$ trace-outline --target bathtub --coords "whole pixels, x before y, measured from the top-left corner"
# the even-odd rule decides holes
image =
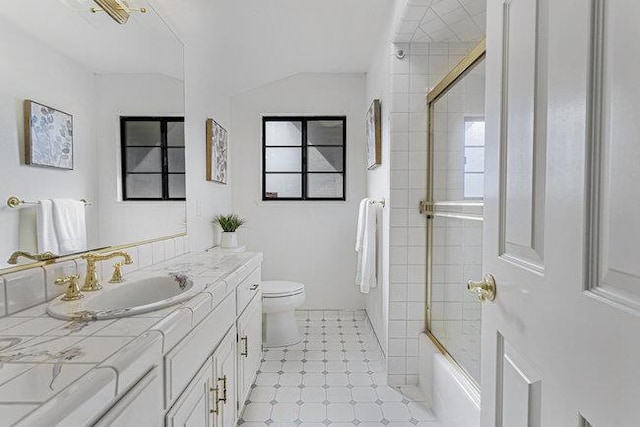
[[[466,378],[438,349],[426,333],[422,333],[419,338],[419,387],[422,393],[430,403],[432,410],[443,427],[480,427],[480,396]]]

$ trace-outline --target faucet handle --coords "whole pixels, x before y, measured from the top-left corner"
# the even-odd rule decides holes
[[[121,269],[123,265],[123,262],[118,262],[113,265],[114,268],[112,276],[110,280],[109,279],[109,283],[120,283],[124,282],[123,274]],[[131,263],[124,262],[124,264],[129,264]]]
[[[60,300],[67,301],[72,301],[80,299],[84,297],[84,296],[80,291],[78,284],[79,275],[70,275],[62,278],[58,278],[53,282],[57,285],[63,285],[68,284],[67,288],[64,295]]]

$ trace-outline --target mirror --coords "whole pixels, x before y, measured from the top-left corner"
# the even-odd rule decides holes
[[[15,266],[6,262],[14,251],[37,253],[49,251],[61,255],[184,233],[186,229],[185,196],[183,46],[147,0],[125,2],[130,16],[125,24],[119,24],[90,0],[23,0],[4,4],[0,12],[0,124],[0,269]],[[18,265],[34,262],[21,257]],[[6,202],[13,196],[11,206]]]

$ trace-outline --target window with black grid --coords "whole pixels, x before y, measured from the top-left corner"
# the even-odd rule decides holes
[[[121,138],[122,178],[123,200],[185,200],[185,160],[184,117],[121,117]]]
[[[346,116],[301,117],[295,116],[279,117],[263,117],[263,187],[262,200],[345,200],[346,178]]]

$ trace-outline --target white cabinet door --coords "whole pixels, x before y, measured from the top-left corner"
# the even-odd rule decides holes
[[[125,394],[98,422],[93,425],[96,427],[104,427],[113,426],[113,427],[138,425],[143,426],[162,426],[163,400],[163,393],[162,374],[160,368],[154,368],[148,373]]]
[[[215,372],[214,378],[216,382],[214,388],[216,388],[214,399],[217,399],[217,413],[215,417],[215,423],[216,427],[234,427],[236,420],[237,401],[236,388],[236,333],[235,328],[232,328],[213,355]]]
[[[238,335],[239,339],[238,348],[238,398],[241,406],[248,396],[253,381],[256,373],[259,367],[262,356],[262,296],[259,292],[246,309],[238,319]]]
[[[639,134],[640,100],[638,84],[640,37],[640,3],[636,0],[488,0],[487,5],[485,208],[484,272],[495,275],[497,299],[482,306],[482,427],[556,426],[639,426],[640,412],[640,260]]]
[[[212,358],[209,358],[194,379],[166,415],[166,427],[213,427],[213,421],[212,404],[213,394],[211,391],[214,386],[213,375],[213,365]]]

